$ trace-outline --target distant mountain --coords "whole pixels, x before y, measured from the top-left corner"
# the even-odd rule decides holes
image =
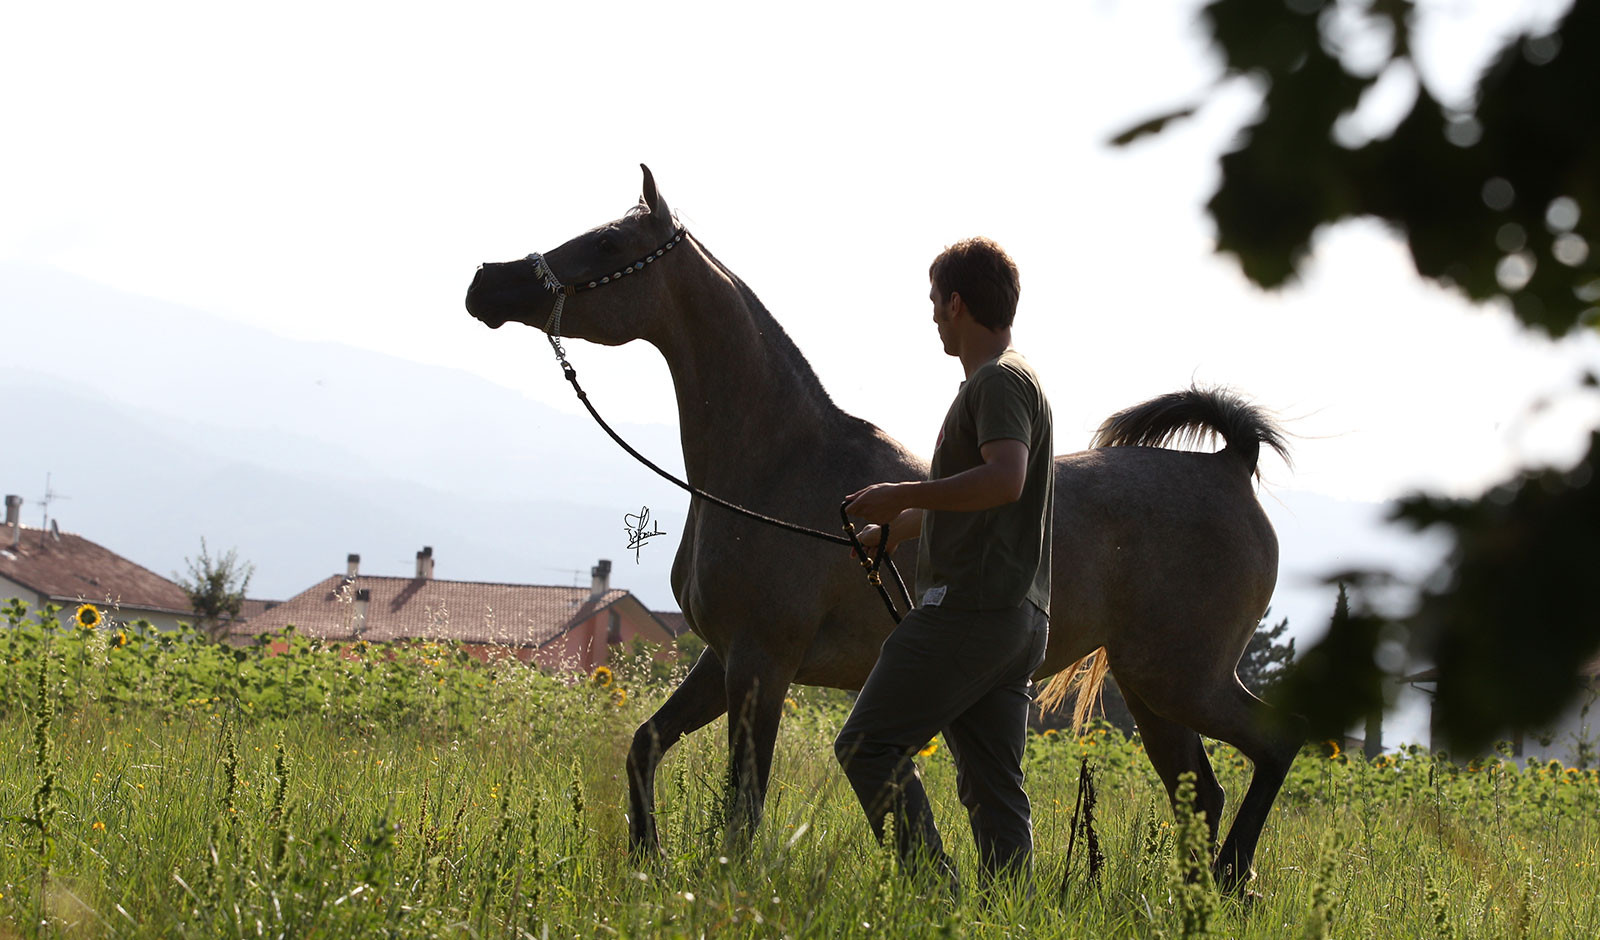
[[[528,583],[588,583],[590,566],[601,556],[614,560],[613,585],[630,589],[652,607],[675,608],[667,579],[688,498],[619,451],[587,418],[572,417],[464,372],[418,364],[349,347],[296,341],[180,307],[121,293],[56,272],[0,265],[0,307],[6,311],[0,391],[5,417],[0,428],[0,489],[37,500],[50,473],[53,488],[68,497],[50,507],[59,523],[163,574],[181,571],[204,537],[213,549],[233,548],[256,566],[252,595],[285,598],[343,566],[347,552],[363,554],[363,570],[383,574],[409,574],[418,548],[434,546],[438,577]],[[662,425],[621,425],[619,431],[669,469],[682,470],[676,429]],[[647,505],[668,535],[646,544],[636,567],[627,548],[623,515]],[[37,525],[39,506],[28,505],[26,520]]]

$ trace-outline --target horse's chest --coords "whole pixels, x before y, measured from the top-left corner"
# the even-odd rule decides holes
[[[818,548],[802,537],[737,518],[706,518],[724,511],[713,508],[704,512],[691,512],[673,565],[673,592],[696,631],[715,648],[732,642],[736,634],[758,622],[773,630],[781,627],[797,635],[809,634],[797,620],[811,622],[817,618],[816,599],[827,577]]]

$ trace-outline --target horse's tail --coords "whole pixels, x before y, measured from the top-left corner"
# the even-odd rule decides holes
[[[1109,668],[1105,652],[1103,648],[1094,651],[1067,668],[1053,676],[1037,699],[1042,712],[1052,712],[1059,709],[1069,694],[1076,690],[1076,698],[1072,714],[1072,727],[1075,732],[1081,731],[1100,697],[1103,684]]]
[[[1192,387],[1188,389],[1162,395],[1114,414],[1104,421],[1091,443],[1091,447],[1135,446],[1198,445],[1220,435],[1225,445],[1221,453],[1235,458],[1248,473],[1259,475],[1258,461],[1261,444],[1270,447],[1287,463],[1290,459],[1284,432],[1267,412],[1229,389]]]

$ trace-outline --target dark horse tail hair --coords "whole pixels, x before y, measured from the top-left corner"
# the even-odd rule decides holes
[[[1288,464],[1290,459],[1284,432],[1267,412],[1229,389],[1192,387],[1188,389],[1162,395],[1114,414],[1101,425],[1092,442],[1091,447],[1135,446],[1204,445],[1220,435],[1225,444],[1222,453],[1234,457],[1249,472],[1259,477],[1258,460],[1262,444],[1270,447]]]

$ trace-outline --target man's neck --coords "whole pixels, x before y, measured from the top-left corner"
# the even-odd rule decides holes
[[[984,364],[997,358],[1010,346],[1011,333],[1009,328],[993,331],[980,327],[968,334],[959,354],[966,378],[970,379],[973,373]]]

